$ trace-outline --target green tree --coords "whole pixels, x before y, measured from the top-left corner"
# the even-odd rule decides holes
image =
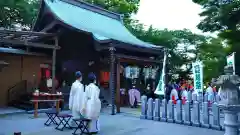
[[[0,0],[0,27],[5,27],[9,28],[10,27],[14,27],[15,24],[19,24],[23,26],[31,27],[32,24],[37,16],[37,15],[39,8],[39,4],[41,0]],[[140,0],[83,0],[85,1],[96,5],[108,10],[119,13],[124,15],[124,19],[128,22],[130,22],[128,20],[132,14],[137,12]]]
[[[209,37],[208,42],[203,42],[202,45],[201,43],[197,49],[197,57],[201,60],[203,61],[204,67],[204,78],[205,82],[207,81],[211,81],[212,78],[216,78],[217,77],[221,74],[223,73],[224,66],[226,63],[226,49],[228,49],[224,47],[223,42],[220,38],[210,38]]]
[[[219,32],[219,36],[224,39],[227,39],[228,43],[231,47],[230,51],[236,51],[240,53],[240,47],[238,44],[240,43],[240,39],[238,36],[240,33],[240,17],[239,19],[240,13],[240,1],[238,0],[234,0],[230,3],[224,4],[220,4],[218,0],[207,1],[209,0],[194,0],[192,1],[203,6],[204,7],[204,11],[199,16],[206,17],[198,24],[198,28],[204,31],[205,32]]]
[[[192,71],[192,67],[191,63],[198,59],[203,61],[204,67],[204,80],[207,81],[211,80],[211,78],[216,77],[222,73],[225,62],[226,53],[226,49],[223,45],[223,40],[219,38],[214,38],[201,35],[192,33],[192,32],[186,29],[182,30],[168,30],[166,29],[162,30],[154,29],[152,26],[145,30],[145,26],[137,21],[132,21],[128,27],[130,31],[134,34],[140,39],[144,41],[152,43],[152,44],[164,46],[170,50],[171,57],[169,58],[170,62],[168,66],[172,74],[176,75],[181,78],[188,79]]]
[[[0,27],[4,27],[8,28],[13,27],[17,24],[22,24],[20,25],[25,26],[30,27],[32,24],[35,17],[36,19],[38,8],[38,4],[39,4],[37,0],[0,0]]]
[[[195,58],[194,56],[190,56],[190,54],[195,53],[195,51],[194,47],[190,48],[189,46],[195,46],[205,41],[205,37],[204,36],[195,34],[190,31],[186,29],[182,30],[166,30],[168,29],[161,30],[155,29],[151,26],[146,31],[144,28],[145,26],[137,21],[136,20],[132,20],[132,21],[128,27],[130,31],[140,39],[146,42],[149,42],[156,45],[160,45],[165,47],[169,49],[171,57],[169,58],[169,62],[170,61],[168,65],[169,71],[172,74],[176,75],[181,78],[188,79],[191,72],[191,63]],[[184,65],[185,69],[181,69]]]
[[[229,0],[229,2],[224,4],[220,3],[216,0],[209,1],[207,0],[194,0],[192,1],[203,6],[204,10],[200,15],[205,18],[198,24],[198,28],[204,31],[205,32],[219,32],[218,36],[227,41],[226,43],[229,47],[224,51],[226,51],[228,55],[229,53],[236,52],[235,65],[237,70],[238,75],[240,71],[238,71],[238,70],[240,66],[240,60],[238,57],[240,53],[240,45],[239,47],[240,41],[240,37],[239,39],[240,31],[240,17],[239,19],[240,13],[240,1],[238,0]]]
[[[85,1],[104,8],[105,9],[115,12],[120,13],[118,14],[123,14],[125,18],[129,18],[132,14],[137,12],[138,10],[140,0],[83,0]]]

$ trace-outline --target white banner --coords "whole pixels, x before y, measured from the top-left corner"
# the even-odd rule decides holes
[[[164,81],[165,75],[166,61],[167,53],[164,54],[163,66],[161,74],[160,79],[158,83],[157,87],[154,93],[158,95],[164,95],[165,91],[164,92],[165,85]]]
[[[233,73],[235,76],[235,53],[234,51],[231,55],[227,56],[227,64],[228,66],[232,66],[233,68]]]
[[[197,61],[197,62],[192,63],[192,67],[194,78],[194,89],[198,92],[203,92],[203,65],[201,61]]]

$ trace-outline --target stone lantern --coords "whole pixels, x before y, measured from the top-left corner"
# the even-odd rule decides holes
[[[240,110],[240,89],[239,91],[240,77],[237,75],[233,75],[233,68],[230,66],[225,66],[224,70],[225,74],[226,75],[221,75],[216,81],[214,84],[219,86],[221,87],[220,96],[221,100],[218,105],[220,109],[222,109],[225,115],[224,125],[225,127],[225,135],[239,135],[238,113]]]

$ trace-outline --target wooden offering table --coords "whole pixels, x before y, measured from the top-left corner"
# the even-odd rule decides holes
[[[37,118],[38,116],[38,104],[41,102],[51,102],[56,103],[56,111],[59,112],[60,110],[60,102],[63,101],[63,98],[61,93],[59,94],[42,93],[37,93],[39,94],[34,93],[33,95],[33,99],[30,101],[34,103],[34,118]]]

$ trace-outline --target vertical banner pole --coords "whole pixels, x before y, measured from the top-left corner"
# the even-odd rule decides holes
[[[233,52],[233,75],[235,75],[235,52]]]
[[[166,82],[167,84],[166,75],[166,67],[167,63],[166,65],[168,58],[167,60],[167,56],[168,54],[167,49],[165,49],[164,52],[164,59],[165,61],[163,63],[163,74],[162,72],[163,76],[163,86],[162,87],[164,92],[164,96],[165,100],[167,95],[166,94]]]
[[[158,95],[164,95],[162,96],[166,97],[166,91],[165,93],[166,86],[165,86],[167,82],[166,81],[166,74],[165,76],[166,72],[165,74],[166,70],[166,67],[167,63],[166,65],[167,60],[167,56],[168,54],[166,49],[164,49],[164,54],[163,65],[162,70],[158,84],[154,93]]]
[[[197,61],[193,63],[192,62],[192,67],[194,78],[194,88],[198,93],[202,92],[203,95],[203,65],[202,61]]]

